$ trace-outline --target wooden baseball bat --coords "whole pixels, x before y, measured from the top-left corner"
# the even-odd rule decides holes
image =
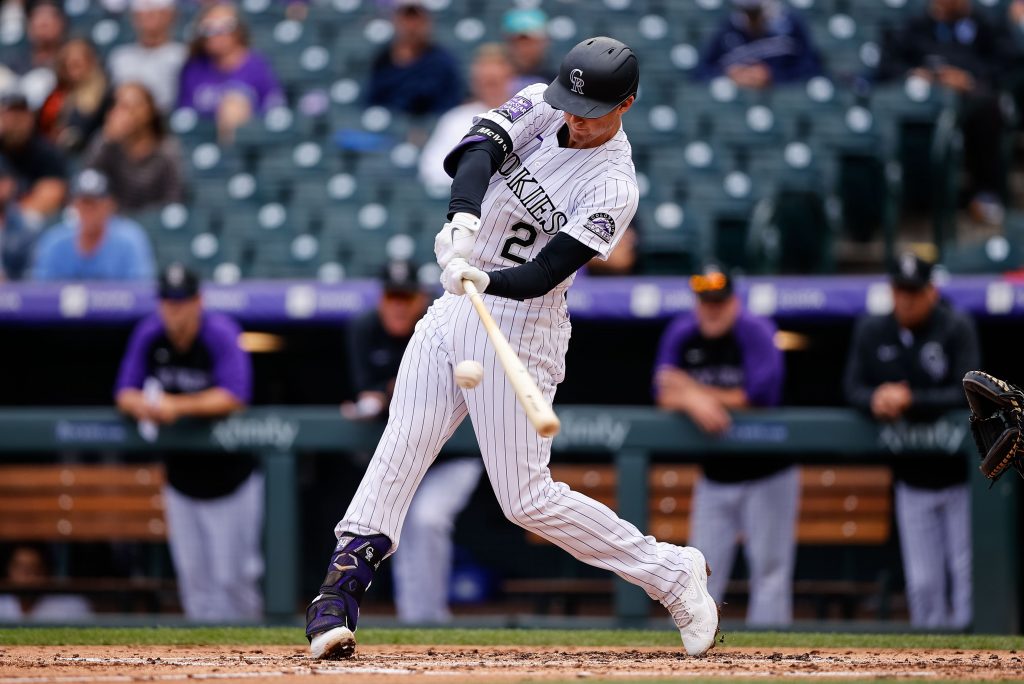
[[[554,437],[560,429],[560,421],[550,405],[544,398],[539,388],[516,353],[512,348],[485,305],[479,292],[472,282],[464,279],[463,286],[483,324],[497,356],[530,422],[542,437]]]

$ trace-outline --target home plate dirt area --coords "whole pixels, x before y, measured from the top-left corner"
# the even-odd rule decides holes
[[[441,682],[616,681],[658,681],[695,678],[889,679],[894,678],[1004,680],[1024,678],[1024,654],[1012,651],[756,648],[736,648],[720,645],[704,658],[688,658],[676,648],[616,648],[417,646],[360,646],[356,659],[337,662],[313,662],[302,647],[63,646],[0,646],[0,684],[27,684],[33,682],[152,682],[190,680],[247,681],[266,679],[274,681],[405,682],[422,677]]]

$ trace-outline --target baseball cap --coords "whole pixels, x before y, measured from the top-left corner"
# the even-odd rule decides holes
[[[623,43],[610,37],[601,36],[586,39],[572,48],[562,61],[557,78],[548,86],[543,95],[546,102],[556,109],[584,118],[596,118],[606,115],[632,95],[637,93],[639,81],[639,66],[637,58],[631,49]]]
[[[140,12],[173,8],[175,5],[175,0],[131,0],[130,6],[132,12]]]
[[[414,9],[425,11],[429,10],[424,0],[394,0],[393,7],[395,11]]]
[[[11,90],[0,94],[0,109],[18,109],[29,110],[29,104],[25,95],[19,91],[15,90]]]
[[[173,300],[177,301],[194,298],[199,292],[200,281],[197,274],[180,262],[172,262],[161,271],[158,281],[158,297],[163,300]]]
[[[418,281],[416,269],[413,263],[405,260],[395,260],[390,262],[384,267],[381,277],[384,293],[399,294],[414,294],[421,292],[421,287]]]
[[[908,290],[920,290],[931,284],[934,264],[911,252],[905,252],[898,257],[891,272],[891,283],[893,287]]]
[[[502,32],[508,35],[519,35],[542,36],[546,34],[547,15],[540,9],[512,9],[505,13],[502,24]]]
[[[690,288],[701,301],[712,302],[719,302],[724,301],[731,297],[734,291],[732,279],[723,269],[716,265],[708,265],[699,273],[690,277]]]
[[[105,197],[109,195],[109,182],[107,176],[96,169],[88,168],[81,171],[74,179],[72,186],[72,195],[80,197]]]

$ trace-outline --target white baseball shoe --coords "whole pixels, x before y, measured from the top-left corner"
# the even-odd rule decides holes
[[[710,570],[703,555],[697,548],[683,546],[682,551],[690,566],[689,578],[677,603],[666,606],[671,614],[679,631],[685,649],[688,655],[697,656],[704,654],[714,646],[719,624],[719,612],[717,604],[708,592],[707,581]]]
[[[310,653],[312,658],[322,660],[334,660],[351,658],[354,654],[356,646],[354,634],[348,627],[343,626],[334,628],[314,636],[310,643]]]

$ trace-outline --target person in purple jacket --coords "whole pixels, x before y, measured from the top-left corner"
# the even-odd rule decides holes
[[[701,81],[725,75],[739,86],[754,89],[768,88],[775,84],[800,83],[823,73],[818,52],[812,43],[810,32],[798,14],[779,0],[732,0],[733,11],[729,13],[703,50],[695,75]]]
[[[164,498],[169,544],[185,615],[189,620],[227,622],[258,620],[262,615],[262,597],[259,584],[264,567],[261,544],[265,481],[255,458],[246,454],[222,453],[206,458],[191,454],[167,454],[164,458],[167,477]],[[172,263],[162,271],[159,281],[159,312],[143,319],[134,330],[123,358],[114,393],[119,410],[139,421],[140,432],[146,439],[155,440],[160,426],[172,424],[182,417],[218,419],[244,408],[250,400],[252,376],[249,355],[239,347],[240,328],[232,319],[222,314],[204,311],[197,276],[180,263]]]
[[[237,7],[229,3],[215,3],[200,11],[195,22],[195,35],[191,44],[189,57],[182,69],[177,107],[194,109],[199,115],[216,119],[219,140],[225,143],[230,142],[236,129],[250,119],[253,115],[285,103],[283,91],[268,61],[250,48],[248,32]]]
[[[731,427],[730,411],[780,404],[784,378],[783,356],[774,344],[775,328],[770,321],[744,312],[729,275],[712,265],[690,279],[696,299],[695,313],[683,315],[671,322],[661,338],[656,362],[654,383],[657,406],[688,415],[701,430],[712,435],[725,434]],[[750,599],[746,621],[754,625],[786,625],[792,621],[792,579],[795,561],[795,531],[800,482],[798,469],[789,462],[761,457],[732,457],[707,459],[694,492],[689,544],[702,549],[710,566],[716,570],[707,583],[712,597],[721,604],[731,572],[738,540],[742,535],[750,577]]]

